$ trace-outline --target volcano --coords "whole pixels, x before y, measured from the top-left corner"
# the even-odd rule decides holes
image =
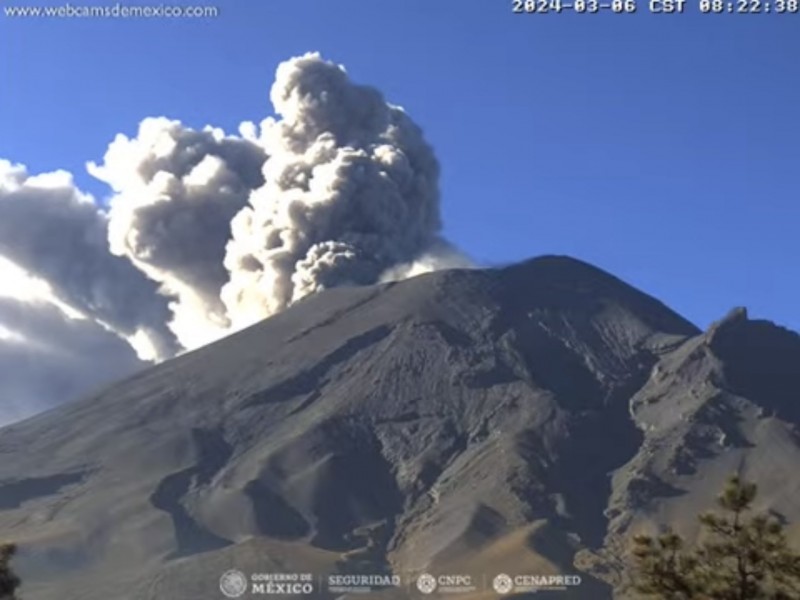
[[[417,587],[404,585],[419,573],[470,575],[475,586],[459,598],[497,598],[491,583],[499,573],[580,575],[580,583],[557,593],[560,598],[598,599],[625,596],[625,552],[632,535],[668,524],[690,538],[696,533],[695,516],[711,507],[726,478],[736,472],[759,485],[759,506],[800,524],[800,335],[736,309],[704,332],[656,300],[595,267],[568,257],[546,256],[504,268],[442,271],[379,286],[331,289],[309,297],[251,328],[137,374],[94,395],[0,430],[0,538],[19,544],[18,569],[24,600],[187,600],[222,598],[219,576],[233,568],[245,573],[310,573],[319,598],[366,597],[324,589],[327,575],[370,573],[401,577],[403,585],[371,594],[381,598],[423,597]]]

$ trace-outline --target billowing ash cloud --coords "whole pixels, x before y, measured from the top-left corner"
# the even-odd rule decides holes
[[[0,159],[0,254],[48,283],[53,295],[79,312],[102,324],[130,342],[144,359],[158,359],[171,356],[176,350],[173,336],[166,325],[170,314],[165,299],[156,293],[157,286],[128,262],[109,253],[106,233],[107,219],[90,197],[76,189],[68,172],[58,172],[30,177],[24,167]]]
[[[261,172],[265,157],[263,150],[252,141],[225,136],[221,130],[209,128],[197,131],[165,118],[147,118],[140,124],[138,136],[132,139],[119,135],[109,147],[102,165],[88,164],[89,172],[109,184],[117,192],[110,204],[108,237],[111,253],[127,258],[147,276],[162,285],[162,292],[176,299],[169,304],[173,314],[170,325],[184,347],[194,348],[225,334],[228,324],[219,294],[228,277],[223,262],[232,217],[246,205],[250,192],[265,183]]]
[[[425,253],[428,264],[437,263],[431,256],[444,247],[448,256],[457,254],[438,237],[441,226],[438,188],[439,164],[420,130],[401,108],[388,104],[376,89],[351,83],[345,69],[313,53],[284,62],[279,68],[270,94],[278,120],[268,119],[262,125],[259,140],[269,157],[263,170],[266,183],[252,194],[248,205],[232,221],[232,240],[228,245],[225,263],[231,278],[221,294],[234,326],[243,326],[273,314],[306,295],[328,287],[375,283],[389,270],[420,270],[413,261]]]
[[[140,364],[119,337],[145,360],[161,360],[269,316],[309,294],[335,286],[368,284],[411,276],[429,270],[468,265],[468,260],[440,236],[439,164],[418,127],[401,108],[387,103],[378,90],[353,83],[343,68],[313,53],[280,64],[270,95],[276,117],[243,125],[237,138],[212,127],[196,130],[166,118],[145,118],[134,137],[116,136],[100,164],[88,163],[88,171],[113,189],[107,209],[76,188],[70,175],[62,171],[31,177],[24,167],[0,160],[0,281],[4,277],[2,260],[47,289],[33,302],[13,293],[0,306],[0,380],[21,381],[8,372],[27,373],[45,387],[0,387],[0,402],[9,402],[9,394],[37,405],[64,400],[95,379],[82,375],[100,353],[120,368],[101,367],[116,374]],[[65,369],[79,374],[68,381]]]

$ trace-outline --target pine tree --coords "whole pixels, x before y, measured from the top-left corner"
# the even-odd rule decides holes
[[[17,600],[16,591],[20,584],[20,580],[13,571],[10,565],[10,561],[16,552],[16,545],[12,544],[2,544],[0,547],[0,600]]]
[[[636,563],[634,578],[634,589],[647,597],[662,600],[800,600],[800,556],[789,547],[782,523],[775,517],[765,514],[750,515],[757,492],[756,486],[733,476],[718,499],[720,513],[708,513],[700,515],[701,532],[699,545],[693,549],[686,549],[684,539],[670,531],[656,538],[645,536],[635,536],[633,553]]]

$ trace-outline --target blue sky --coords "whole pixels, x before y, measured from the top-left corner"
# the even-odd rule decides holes
[[[86,174],[84,162],[101,159],[109,142],[120,132],[132,135],[142,117],[166,115],[196,128],[211,123],[234,133],[241,120],[260,120],[272,111],[267,96],[277,64],[312,49],[346,66],[353,80],[379,87],[390,101],[404,106],[425,131],[443,166],[443,210],[447,236],[479,261],[492,265],[546,253],[565,253],[590,261],[656,296],[703,327],[735,305],[747,305],[752,313],[800,330],[800,114],[800,15],[700,15],[692,2],[683,15],[650,15],[642,2],[636,15],[513,15],[506,0],[300,1],[218,0],[221,16],[212,20],[0,20],[0,157],[26,164],[32,173],[62,168],[73,172],[80,186],[103,198],[109,190]]]

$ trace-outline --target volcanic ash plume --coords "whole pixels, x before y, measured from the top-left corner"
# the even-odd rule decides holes
[[[0,279],[5,280],[0,308],[0,405],[12,420],[85,392],[91,386],[141,367],[140,360],[159,361],[210,342],[230,332],[274,314],[307,295],[332,286],[369,284],[408,277],[427,271],[470,264],[461,253],[440,236],[439,167],[432,150],[405,111],[386,102],[378,90],[352,83],[343,68],[312,53],[280,64],[271,92],[276,118],[241,125],[239,138],[212,127],[196,130],[168,118],[145,118],[132,138],[121,134],[110,144],[101,164],[87,163],[89,173],[108,184],[114,193],[107,204],[78,189],[69,173],[62,171],[30,176],[24,166],[0,159]],[[30,298],[23,288],[37,291]]]
[[[157,294],[157,287],[126,260],[109,254],[106,240],[107,218],[98,208],[90,196],[79,191],[74,185],[71,175],[62,171],[31,177],[23,166],[0,160],[0,254],[47,283],[53,296],[82,315],[95,321],[128,341],[143,359],[156,360],[172,356],[177,348],[173,335],[166,326],[169,312],[165,298]]]
[[[143,119],[135,136],[118,135],[110,145],[101,164],[88,163],[87,170],[114,190],[107,209],[76,188],[70,175],[62,171],[30,177],[23,167],[0,161],[0,254],[50,286],[53,295],[66,305],[127,340],[142,359],[159,360],[205,344],[229,332],[269,316],[309,294],[335,286],[369,284],[467,263],[461,254],[440,237],[439,166],[422,133],[401,108],[388,104],[376,89],[351,83],[345,69],[312,53],[280,64],[271,92],[276,118],[242,125],[240,138],[211,127],[196,130],[164,117]]]
[[[246,204],[250,192],[264,183],[261,171],[265,156],[262,149],[250,140],[224,136],[222,131],[210,127],[197,131],[165,118],[147,118],[140,124],[138,136],[132,139],[119,135],[109,147],[101,167],[91,162],[88,166],[89,172],[109,184],[116,191],[109,213],[108,239],[111,253],[128,259],[149,278],[161,285],[160,292],[174,299],[170,304],[172,315],[169,325],[184,347],[195,348],[225,334],[228,324],[219,294],[228,277],[223,265],[226,244],[230,237],[230,221]]]
[[[401,108],[387,103],[378,90],[352,83],[343,67],[323,60],[318,54],[309,54],[280,64],[270,97],[279,118],[263,121],[258,139],[268,157],[263,170],[265,184],[251,194],[248,205],[232,219],[232,233],[224,263],[231,276],[221,293],[233,326],[239,328],[271,315],[308,294],[333,286],[369,284],[380,281],[385,272],[401,267],[414,272],[414,261],[425,254],[425,264],[441,266],[430,254],[446,247],[448,256],[458,256],[439,236],[440,221],[437,159],[418,128]]]

